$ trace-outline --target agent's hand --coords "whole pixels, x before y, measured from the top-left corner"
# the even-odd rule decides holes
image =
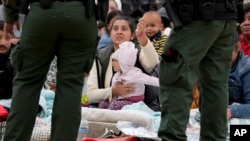
[[[123,83],[126,81],[121,81],[117,82],[113,87],[112,85],[112,95],[114,96],[118,96],[127,97],[124,95],[131,93],[135,92],[134,91],[134,87],[133,84],[129,83],[131,84],[127,84]]]
[[[15,37],[14,32],[14,25],[16,25],[17,30],[20,30],[20,25],[18,21],[13,24],[10,24],[5,22],[4,25],[4,30],[6,37],[6,39],[10,39],[14,37]]]

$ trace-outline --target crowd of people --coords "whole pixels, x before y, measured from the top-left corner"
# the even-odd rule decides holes
[[[243,21],[237,23],[237,13],[233,3],[229,13],[226,8],[222,8],[220,12],[225,13],[206,17],[196,9],[191,12],[198,13],[194,16],[192,21],[188,21],[188,17],[180,20],[184,23],[181,28],[176,28],[173,17],[165,7],[167,1],[150,0],[141,2],[130,0],[107,0],[106,21],[96,20],[94,12],[95,8],[90,8],[95,2],[91,0],[87,0],[83,5],[81,1],[66,1],[63,6],[58,0],[47,3],[31,2],[29,11],[26,16],[20,37],[16,39],[13,31],[14,25],[19,29],[18,19],[19,7],[10,0],[3,0],[4,19],[0,23],[0,100],[11,99],[12,101],[7,121],[5,136],[5,141],[26,141],[30,139],[38,109],[39,96],[42,89],[49,89],[55,91],[55,97],[52,118],[51,140],[59,141],[63,140],[75,141],[81,118],[81,99],[83,86],[87,86],[88,107],[115,110],[120,110],[123,106],[132,104],[143,100],[151,109],[161,112],[161,121],[158,135],[163,141],[186,140],[185,132],[188,121],[190,108],[199,108],[201,115],[201,125],[200,140],[225,140],[227,132],[227,121],[233,118],[250,118],[250,74],[250,2],[246,1],[242,4]],[[156,86],[154,93],[147,93],[150,85]],[[184,4],[195,6],[199,6],[188,0]],[[83,84],[84,77],[88,77],[87,83]],[[155,110],[152,103],[160,107]],[[218,109],[216,113],[210,115],[214,109]],[[156,71],[158,75],[151,75]],[[67,133],[64,137],[61,133]]]

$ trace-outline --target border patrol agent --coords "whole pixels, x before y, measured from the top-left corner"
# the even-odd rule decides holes
[[[51,141],[76,141],[79,126],[81,118],[81,93],[83,85],[83,74],[88,73],[92,66],[96,48],[97,30],[96,20],[94,12],[94,0],[18,0],[4,0],[5,27],[5,31],[8,35],[13,33],[13,26],[18,20],[19,12],[27,14],[23,26],[19,44],[14,49],[12,53],[12,62],[14,67],[17,72],[13,83],[13,96],[11,108],[7,122],[4,141],[29,141],[31,136],[36,117],[40,92],[44,84],[45,77],[51,62],[56,55],[58,59],[57,64],[58,71],[57,74],[57,86],[55,94],[52,117]],[[28,10],[28,5],[31,8]]]
[[[227,116],[226,114],[228,102],[228,89],[227,82],[230,70],[231,56],[234,45],[233,38],[233,34],[236,28],[237,12],[236,0],[168,0],[166,7],[171,18],[175,25],[174,29],[167,39],[160,64],[159,81],[160,79],[160,102],[162,106],[161,121],[158,134],[162,141],[186,141],[187,139],[185,132],[188,124],[190,108],[192,101],[193,87],[196,81],[201,82],[201,87],[202,89],[200,97],[201,101],[200,107],[201,115],[201,122],[200,141],[226,141],[227,133]]]

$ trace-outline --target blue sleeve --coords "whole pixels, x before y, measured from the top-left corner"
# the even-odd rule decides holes
[[[230,111],[231,109],[232,118],[250,118],[250,70],[249,72],[244,75],[243,74],[242,81],[242,90],[243,94],[242,95],[243,99],[243,103],[242,103],[239,105],[229,105]]]

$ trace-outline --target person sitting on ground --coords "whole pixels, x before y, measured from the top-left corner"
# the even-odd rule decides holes
[[[111,29],[111,26],[115,18],[119,17],[117,16],[122,16],[124,15],[122,11],[118,10],[113,10],[107,15],[106,26],[105,31],[100,37],[100,39],[98,43],[97,48],[103,48],[108,46],[112,44],[112,41],[111,41],[109,33]]]
[[[15,74],[15,71],[11,63],[11,50],[15,45],[18,41],[20,39],[11,38],[13,39],[8,39],[4,38],[6,37],[3,31],[3,21],[0,21],[0,99],[11,99],[12,95],[12,82],[14,78]]]
[[[119,44],[127,41],[131,41],[134,39],[134,35],[136,34],[140,47],[140,51],[138,55],[138,61],[141,65],[148,73],[152,71],[159,62],[159,58],[156,52],[154,47],[150,41],[145,34],[144,31],[146,25],[142,18],[137,25],[137,29],[135,33],[135,30],[133,19],[126,17],[117,17],[114,21],[111,27],[110,35],[113,45],[108,46],[104,48],[98,49],[97,57],[94,63],[90,72],[89,77],[87,81],[87,89],[88,103],[92,104],[94,103],[98,103],[102,100],[107,100],[111,101],[113,97],[123,96],[134,91],[134,86],[131,84],[124,84],[124,82],[117,83],[111,86],[111,80],[114,73],[112,69],[112,58],[110,57],[113,53],[115,51],[119,48]]]
[[[164,47],[167,36],[163,31],[162,33],[162,26],[161,16],[155,11],[149,11],[145,13],[144,13],[142,18],[145,20],[146,24],[145,32],[147,36],[150,40],[155,48],[158,55],[161,56],[161,55],[163,51],[163,47]]]
[[[122,109],[123,106],[132,104],[144,100],[145,85],[144,84],[156,86],[160,87],[159,86],[159,79],[156,77],[150,76],[147,74],[143,73],[141,69],[137,67],[135,67],[135,64],[137,59],[137,55],[138,49],[135,48],[135,44],[134,43],[130,41],[130,42],[126,41],[128,42],[124,42],[119,45],[119,49],[115,51],[115,52],[112,56],[112,63],[113,69],[116,73],[114,75],[112,79],[112,86],[116,84],[117,83],[124,81],[124,84],[129,84],[127,83],[133,84],[134,88],[134,92],[132,92],[122,96],[117,96],[112,98],[111,102],[108,101],[110,100],[104,100],[99,103],[99,108],[102,108],[114,110],[118,110]]]
[[[248,56],[250,56],[250,30],[249,32],[250,24],[250,3],[245,3],[243,7],[244,7],[244,17],[243,21],[240,25],[241,33],[240,37],[241,43],[241,48],[244,54]]]
[[[239,37],[237,33],[235,33],[235,42],[236,44],[234,49],[232,53],[232,65],[230,73],[228,82],[229,94],[229,107],[228,105],[227,115],[228,119],[233,118],[250,118],[250,57],[245,55],[241,49],[241,46]]]
[[[157,11],[161,17],[162,27],[161,25],[162,29],[161,27],[162,32],[166,34],[168,37],[171,31],[171,28],[172,22],[170,22],[170,20],[167,14],[165,7],[163,7],[161,8]]]

